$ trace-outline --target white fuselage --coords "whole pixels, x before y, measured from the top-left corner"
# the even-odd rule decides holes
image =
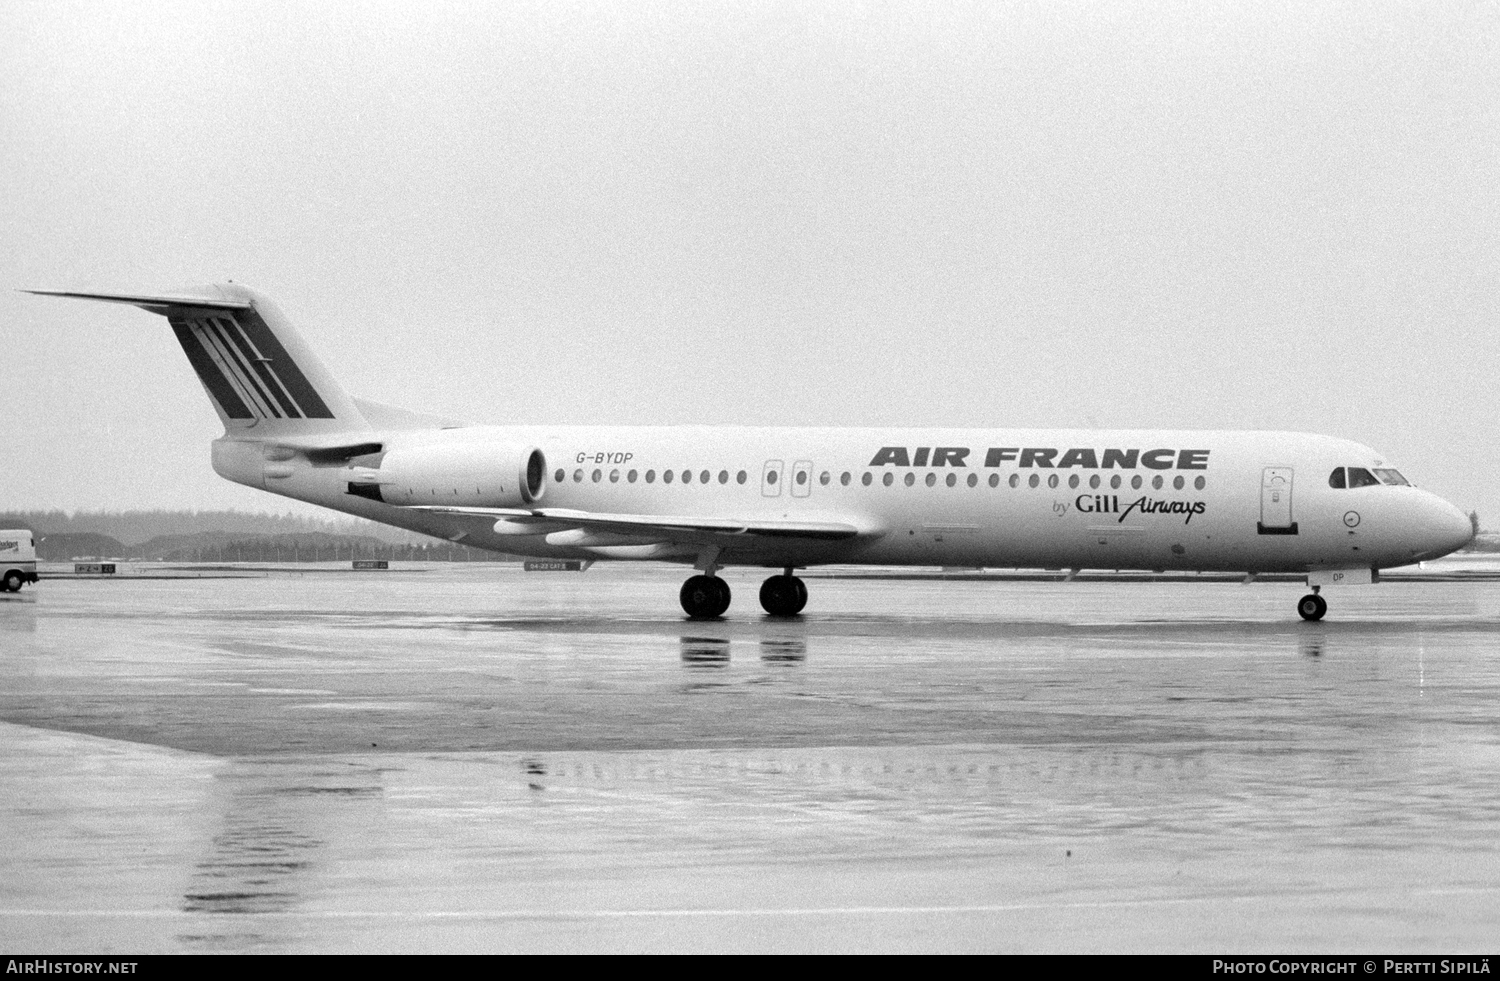
[[[758,535],[724,546],[717,563],[781,567],[850,562],[900,565],[1283,572],[1381,568],[1415,563],[1459,548],[1472,537],[1468,518],[1441,498],[1408,485],[1332,487],[1334,469],[1388,467],[1375,450],[1349,441],[1301,433],[1207,431],[471,426],[452,429],[356,433],[350,438],[382,445],[381,453],[330,464],[269,450],[270,444],[246,437],[220,439],[214,446],[214,469],[232,481],[480,548],[531,556],[693,561],[700,549],[689,534],[667,544],[590,530],[549,531],[488,518],[412,510],[411,506],[483,504],[491,500],[483,460],[534,446],[548,462],[539,506],[608,514],[839,522],[859,529],[851,539],[821,541]],[[385,486],[383,502],[350,494],[350,483],[397,454],[440,453],[471,463],[448,468],[419,486]]]
[[[773,617],[796,616],[809,598],[794,568],[826,563],[1301,573],[1314,591],[1297,604],[1300,617],[1317,621],[1327,612],[1320,586],[1373,581],[1375,571],[1445,555],[1472,540],[1471,522],[1448,502],[1414,487],[1367,446],[1322,436],[1279,432],[1087,430],[474,426],[360,400],[347,393],[274,304],[243,284],[224,283],[165,292],[32,291],[47,295],[133,305],[166,318],[226,431],[212,446],[215,471],[242,484],[479,548],[546,558],[660,560],[694,564],[678,598],[693,619],[713,619],[728,610],[732,592],[716,570],[732,564],[778,568],[760,587],[760,606]]]

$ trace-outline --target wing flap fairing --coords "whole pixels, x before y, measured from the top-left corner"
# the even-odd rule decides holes
[[[487,519],[496,523],[496,532],[504,534],[548,534],[574,529],[651,542],[698,541],[709,539],[756,537],[816,541],[836,541],[852,539],[862,534],[860,529],[848,523],[778,519],[753,519],[599,513],[557,508],[522,509],[430,506],[413,506],[410,510]]]

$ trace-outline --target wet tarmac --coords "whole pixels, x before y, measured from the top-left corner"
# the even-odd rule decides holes
[[[1312,625],[1295,618],[1296,585],[811,580],[807,615],[790,623],[764,619],[754,599],[760,576],[729,570],[736,601],[725,621],[697,625],[680,617],[676,569],[600,565],[582,575],[463,565],[362,575],[271,573],[262,578],[48,581],[0,603],[0,948],[23,953],[263,951],[923,951],[1492,952],[1500,909],[1500,582],[1398,582],[1328,591],[1330,618]]]

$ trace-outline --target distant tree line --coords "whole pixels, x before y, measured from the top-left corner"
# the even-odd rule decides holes
[[[317,541],[302,541],[299,537],[287,539],[268,537],[237,538],[181,548],[158,557],[163,562],[217,562],[284,563],[349,561],[363,559],[426,562],[519,561],[516,557],[448,542],[433,542],[418,544],[394,544],[352,537],[323,536]]]
[[[357,519],[322,520],[284,515],[247,514],[239,512],[114,512],[0,511],[0,528],[28,528],[36,535],[38,556],[45,561],[68,561],[87,558],[181,562],[320,562],[383,559],[398,561],[507,561],[515,558]]]
[[[441,541],[395,544],[366,537],[317,534],[289,536],[239,536],[211,533],[156,539],[138,546],[126,546],[111,537],[90,533],[41,535],[37,541],[38,557],[45,561],[68,561],[88,559],[110,559],[144,561],[230,563],[234,562],[283,563],[351,561],[357,559],[428,562],[445,561],[515,561],[515,557]]]
[[[427,536],[353,517],[333,517],[327,518],[232,511],[112,511],[10,510],[0,512],[0,528],[29,528],[38,535],[91,533],[108,536],[130,547],[165,537],[217,533],[249,537],[265,535],[276,536],[318,533],[372,538],[382,541],[407,544],[427,540]]]

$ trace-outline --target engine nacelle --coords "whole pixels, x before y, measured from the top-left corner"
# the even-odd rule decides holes
[[[387,451],[378,469],[356,469],[351,475],[348,492],[395,505],[449,505],[479,507],[524,507],[542,499],[548,478],[545,456],[537,447],[515,447],[483,442],[435,442],[397,446]]]

